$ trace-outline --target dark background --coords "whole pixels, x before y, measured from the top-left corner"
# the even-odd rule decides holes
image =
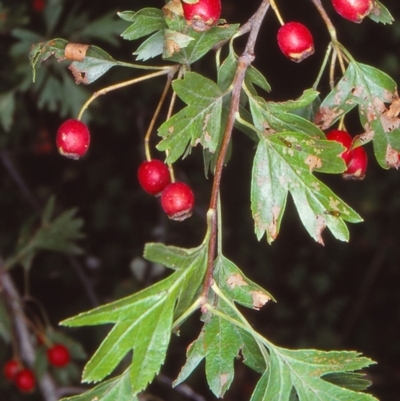
[[[54,326],[62,319],[136,291],[159,279],[158,268],[141,260],[144,243],[154,241],[185,246],[197,246],[204,236],[205,218],[212,180],[204,178],[200,149],[196,148],[190,157],[176,163],[177,176],[189,183],[195,191],[197,204],[193,217],[182,223],[171,222],[163,214],[157,200],[145,194],[139,187],[136,177],[137,167],[144,158],[143,137],[162,89],[163,80],[124,89],[100,98],[91,106],[88,122],[92,133],[92,143],[88,156],[77,163],[60,157],[54,147],[55,131],[64,118],[76,117],[70,110],[78,110],[94,90],[130,77],[133,72],[115,69],[76,96],[65,94],[65,101],[72,108],[63,114],[61,104],[39,106],[43,93],[31,83],[22,88],[20,82],[31,78],[28,61],[29,39],[22,41],[14,29],[30,30],[46,40],[55,37],[95,44],[109,51],[115,58],[130,61],[138,43],[124,41],[115,34],[113,44],[100,36],[88,37],[85,33],[85,26],[107,13],[150,6],[160,7],[160,2],[122,1],[108,3],[64,1],[63,16],[51,32],[46,32],[42,11],[35,11],[31,1],[0,1],[0,35],[0,94],[16,87],[14,121],[8,133],[0,129],[0,254],[5,257],[12,251],[21,224],[52,194],[56,194],[58,211],[77,206],[84,221],[86,238],[80,243],[87,253],[73,262],[60,254],[42,253],[36,258],[31,273],[31,292],[45,307]],[[344,181],[338,176],[320,176],[329,185],[365,219],[363,223],[349,226],[351,237],[350,243],[341,243],[324,232],[325,248],[314,243],[302,226],[293,205],[289,200],[279,238],[271,245],[256,240],[250,210],[249,183],[255,144],[236,131],[233,137],[232,157],[223,175],[222,194],[224,225],[224,253],[253,279],[272,293],[278,301],[256,313],[248,312],[248,317],[259,331],[276,344],[291,348],[352,349],[362,352],[377,362],[367,373],[373,384],[369,391],[382,401],[400,400],[400,292],[400,240],[398,232],[400,219],[400,177],[398,171],[382,171],[374,160],[371,146],[366,145],[370,158],[366,179],[362,181]],[[296,20],[306,23],[314,34],[316,54],[298,65],[281,56],[276,43],[276,31],[279,25],[273,13],[269,12],[257,42],[255,66],[263,72],[273,89],[267,100],[282,101],[295,98],[314,83],[328,40],[324,26],[310,1],[280,0],[278,4],[285,21]],[[367,19],[360,25],[345,21],[334,13],[329,1],[323,1],[338,31],[338,38],[358,61],[382,69],[400,83],[400,22],[388,26],[378,25]],[[161,378],[174,379],[184,361],[186,347],[195,337],[200,324],[192,318],[179,338],[175,337]],[[245,22],[257,8],[258,0],[240,1],[223,1],[223,17],[230,22]],[[227,401],[248,399],[257,377],[238,363],[237,381],[226,396]],[[104,336],[104,330],[83,329],[65,332],[83,343],[90,355]],[[192,388],[209,400],[213,399],[205,384],[202,366],[188,382]],[[5,400],[39,400],[39,395],[22,396],[0,380],[0,390],[5,392]],[[181,399],[159,379],[149,390],[165,399]],[[48,60],[39,73],[59,78],[66,64]],[[212,56],[197,62],[193,69],[213,77],[215,73]],[[353,136],[362,132],[356,116],[352,114],[345,122]],[[386,0],[386,4],[395,18],[400,18],[400,2]],[[10,356],[10,350],[0,341],[0,362]],[[22,290],[22,272],[16,268],[12,275]],[[324,96],[330,88],[325,78],[319,89]],[[115,30],[121,32],[127,24],[115,19]],[[142,264],[147,268],[143,277],[138,273]],[[22,186],[16,182],[15,174],[23,180]],[[73,13],[74,24],[67,18]],[[238,40],[238,53],[243,42]]]

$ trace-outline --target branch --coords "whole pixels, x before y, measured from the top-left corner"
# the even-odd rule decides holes
[[[6,302],[10,310],[19,346],[20,355],[22,359],[28,366],[32,368],[35,361],[35,351],[34,346],[32,343],[31,336],[24,317],[23,303],[19,294],[8,272],[3,267],[3,260],[0,258],[0,289],[4,291]],[[58,401],[56,384],[50,374],[47,372],[42,375],[38,381],[39,387],[43,395],[45,401]]]
[[[202,293],[203,299],[206,303],[208,294],[212,281],[213,266],[216,252],[217,234],[217,218],[216,213],[220,186],[223,168],[229,146],[234,125],[239,108],[240,96],[247,69],[255,59],[254,49],[258,34],[263,20],[270,5],[270,0],[263,0],[261,5],[254,15],[249,19],[250,27],[249,32],[249,37],[243,54],[239,57],[237,70],[232,84],[233,86],[229,114],[224,134],[221,150],[218,157],[216,165],[209,209],[211,217],[210,216],[211,231],[206,276]]]

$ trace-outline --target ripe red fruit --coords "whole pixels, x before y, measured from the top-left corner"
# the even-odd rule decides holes
[[[188,24],[192,26],[194,30],[201,32],[207,30],[217,23],[220,17],[221,13],[221,0],[198,0],[197,3],[189,4],[182,1],[182,5],[185,18]]]
[[[182,182],[175,182],[168,185],[164,190],[161,195],[161,204],[163,209],[170,219],[181,221],[191,216],[194,205],[194,195],[190,187],[186,184]]]
[[[347,164],[347,170],[343,174],[343,178],[347,179],[360,180],[364,179],[367,167],[368,161],[368,157],[366,152],[363,147],[357,147],[349,152],[349,161]]]
[[[292,61],[299,62],[303,60],[314,53],[314,47],[313,38],[307,27],[298,22],[289,22],[280,27],[277,36],[278,45],[284,55],[291,59]]]
[[[359,23],[370,13],[374,6],[375,2],[374,0],[332,0],[333,6],[337,13],[344,18],[349,20],[353,22]]]
[[[43,0],[34,0],[33,3],[33,7],[36,12],[42,12],[45,7],[45,1]]]
[[[55,344],[47,350],[47,358],[50,364],[56,367],[63,367],[67,365],[69,363],[70,359],[70,353],[68,349],[62,344]]]
[[[18,372],[15,378],[15,384],[16,386],[21,392],[28,393],[32,392],[34,390],[36,383],[35,377],[33,371],[27,368],[25,368]]]
[[[15,378],[20,369],[20,366],[17,360],[12,359],[8,361],[7,361],[4,366],[3,369],[4,376],[7,380],[12,381],[14,381]]]
[[[86,125],[82,122],[74,119],[70,119],[61,124],[58,130],[56,140],[57,147],[60,153],[61,154],[69,158],[78,159],[86,153],[88,149],[90,142],[90,133]]]
[[[349,150],[352,144],[353,139],[348,132],[341,130],[333,130],[326,134],[326,139],[338,142],[343,145],[346,149],[346,150],[342,152],[341,156],[344,161],[347,165],[350,159]]]
[[[145,191],[152,195],[159,195],[164,189],[171,181],[170,174],[169,170],[166,164],[159,160],[153,159],[154,160],[146,161],[142,162],[138,170],[138,179],[140,184]]]

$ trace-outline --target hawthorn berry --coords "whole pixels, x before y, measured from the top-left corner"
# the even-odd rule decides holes
[[[314,53],[314,46],[312,34],[306,26],[298,22],[288,22],[279,28],[277,38],[278,46],[284,55],[293,61],[300,62]]]
[[[13,359],[11,359],[6,362],[3,368],[3,373],[5,378],[10,381],[14,381],[15,378],[20,369],[20,366],[17,360]]]
[[[347,170],[343,174],[343,178],[347,179],[360,180],[364,179],[367,167],[368,161],[368,157],[366,152],[363,147],[357,147],[349,152],[349,160],[347,164]]]
[[[90,143],[90,133],[86,125],[82,122],[74,119],[70,119],[62,123],[57,132],[56,141],[57,147],[60,153],[61,154],[69,158],[78,159],[84,155],[87,151]]]
[[[181,221],[191,216],[194,205],[194,195],[190,187],[186,184],[182,182],[174,182],[167,185],[161,195],[161,204],[164,211],[170,219]]]
[[[353,139],[350,134],[346,131],[340,130],[333,130],[326,134],[326,139],[338,142],[343,145],[346,149],[341,154],[342,159],[343,159],[346,164],[347,165],[350,159],[349,150],[352,144]]]
[[[47,350],[47,358],[50,364],[56,367],[63,367],[67,365],[69,363],[70,359],[70,353],[67,347],[66,347],[62,344],[55,344]]]
[[[138,172],[138,179],[141,186],[146,192],[152,195],[158,196],[171,181],[170,173],[168,168],[166,164],[159,160],[155,159],[148,161],[143,161],[139,167]]]
[[[14,381],[16,386],[19,390],[20,391],[24,393],[28,393],[32,392],[35,388],[36,384],[35,376],[32,370],[27,368],[24,368],[18,372],[16,376]]]
[[[217,23],[220,17],[221,13],[221,0],[199,0],[195,3],[189,4],[182,0],[182,5],[183,9],[184,17],[189,25],[191,25],[194,30],[201,32],[207,30],[213,26]]]
[[[372,10],[374,8],[375,2],[374,0],[332,0],[332,4],[336,12],[344,18],[356,23],[360,23]]]
[[[45,7],[45,1],[43,0],[33,0],[33,7],[36,12],[42,12]]]

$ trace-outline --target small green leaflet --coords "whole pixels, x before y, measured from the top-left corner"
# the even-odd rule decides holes
[[[56,38],[49,41],[43,42],[38,43],[33,46],[29,54],[29,58],[33,72],[33,82],[35,82],[37,62],[41,62],[40,63],[46,60],[50,57],[54,55],[59,61],[65,58],[64,51],[68,41],[61,39]]]
[[[166,28],[167,26],[164,19],[162,10],[154,8],[144,8],[137,12],[129,11],[119,12],[118,15],[121,19],[132,23],[121,35],[124,39],[129,40],[135,40],[148,35],[152,33]]]
[[[156,146],[159,150],[164,151],[168,150],[167,163],[173,163],[184,154],[188,146],[196,146],[198,142],[205,148],[214,153],[218,146],[221,129],[221,119],[223,99],[224,94],[220,90],[214,82],[196,73],[188,72],[182,80],[177,80],[173,82],[173,88],[176,93],[187,105],[185,108],[176,114],[162,125],[159,129],[159,134],[164,139]]]
[[[132,396],[132,387],[130,383],[130,373],[127,369],[122,375],[115,378],[110,379],[85,392],[85,393],[70,397],[63,398],[61,401],[94,401],[92,400],[101,401],[137,401],[137,397]]]
[[[397,96],[397,88],[396,84],[388,75],[373,67],[351,61],[344,75],[333,90],[323,101],[317,114],[316,119],[316,123],[321,125],[324,130],[328,128],[343,115],[347,113],[358,105],[360,119],[365,131],[366,138],[373,139],[374,149],[377,160],[381,167],[388,168],[387,151],[392,148],[400,151],[400,119],[397,117],[389,118],[385,103],[391,103]]]
[[[170,338],[173,320],[177,315],[177,311],[186,310],[193,302],[205,273],[207,257],[207,249],[205,245],[189,250],[184,250],[159,244],[147,244],[144,257],[154,260],[171,260],[177,270],[167,278],[133,295],[66,320],[62,324],[73,327],[77,326],[107,324],[114,322],[114,326],[85,367],[83,375],[83,382],[94,382],[102,380],[113,371],[129,351],[133,351],[132,362],[129,375],[133,396],[143,390],[158,372],[165,358]]]
[[[111,68],[120,64],[119,62],[114,59],[106,52],[100,48],[95,46],[89,46],[84,58],[82,61],[73,61],[68,68],[69,68],[73,75],[77,84],[83,83],[84,84],[90,84],[92,83],[103,75]]]
[[[386,24],[392,24],[394,20],[394,19],[387,8],[380,2],[380,1],[376,0],[374,2],[374,6],[372,10],[368,15],[369,18],[375,22]]]
[[[290,350],[277,347],[269,343],[270,363],[269,368],[261,377],[252,396],[251,401],[289,401],[293,388],[296,392],[300,401],[341,401],[345,400],[360,401],[378,401],[371,395],[350,390],[355,380],[358,384],[360,376],[348,376],[347,387],[340,387],[325,380],[323,376],[332,373],[348,372],[364,368],[374,363],[368,358],[360,356],[358,352],[348,351],[334,351],[328,352],[316,350]]]
[[[67,210],[53,219],[53,215],[55,204],[55,198],[51,197],[46,205],[41,217],[40,223],[38,225],[38,216],[31,217],[22,227],[19,234],[18,246],[13,255],[6,260],[6,265],[10,267],[17,263],[21,263],[26,269],[30,268],[34,256],[40,251],[45,250],[70,254],[78,254],[82,252],[81,248],[75,243],[84,236],[81,230],[83,224],[83,220],[75,216],[77,211],[76,209]]]
[[[227,40],[233,36],[237,31],[240,25],[236,24],[230,25],[216,26],[204,32],[197,32],[191,28],[185,29],[185,34],[189,36],[193,39],[188,45],[172,56],[164,59],[175,62],[186,65],[190,65],[204,56],[208,52],[218,44]]]

